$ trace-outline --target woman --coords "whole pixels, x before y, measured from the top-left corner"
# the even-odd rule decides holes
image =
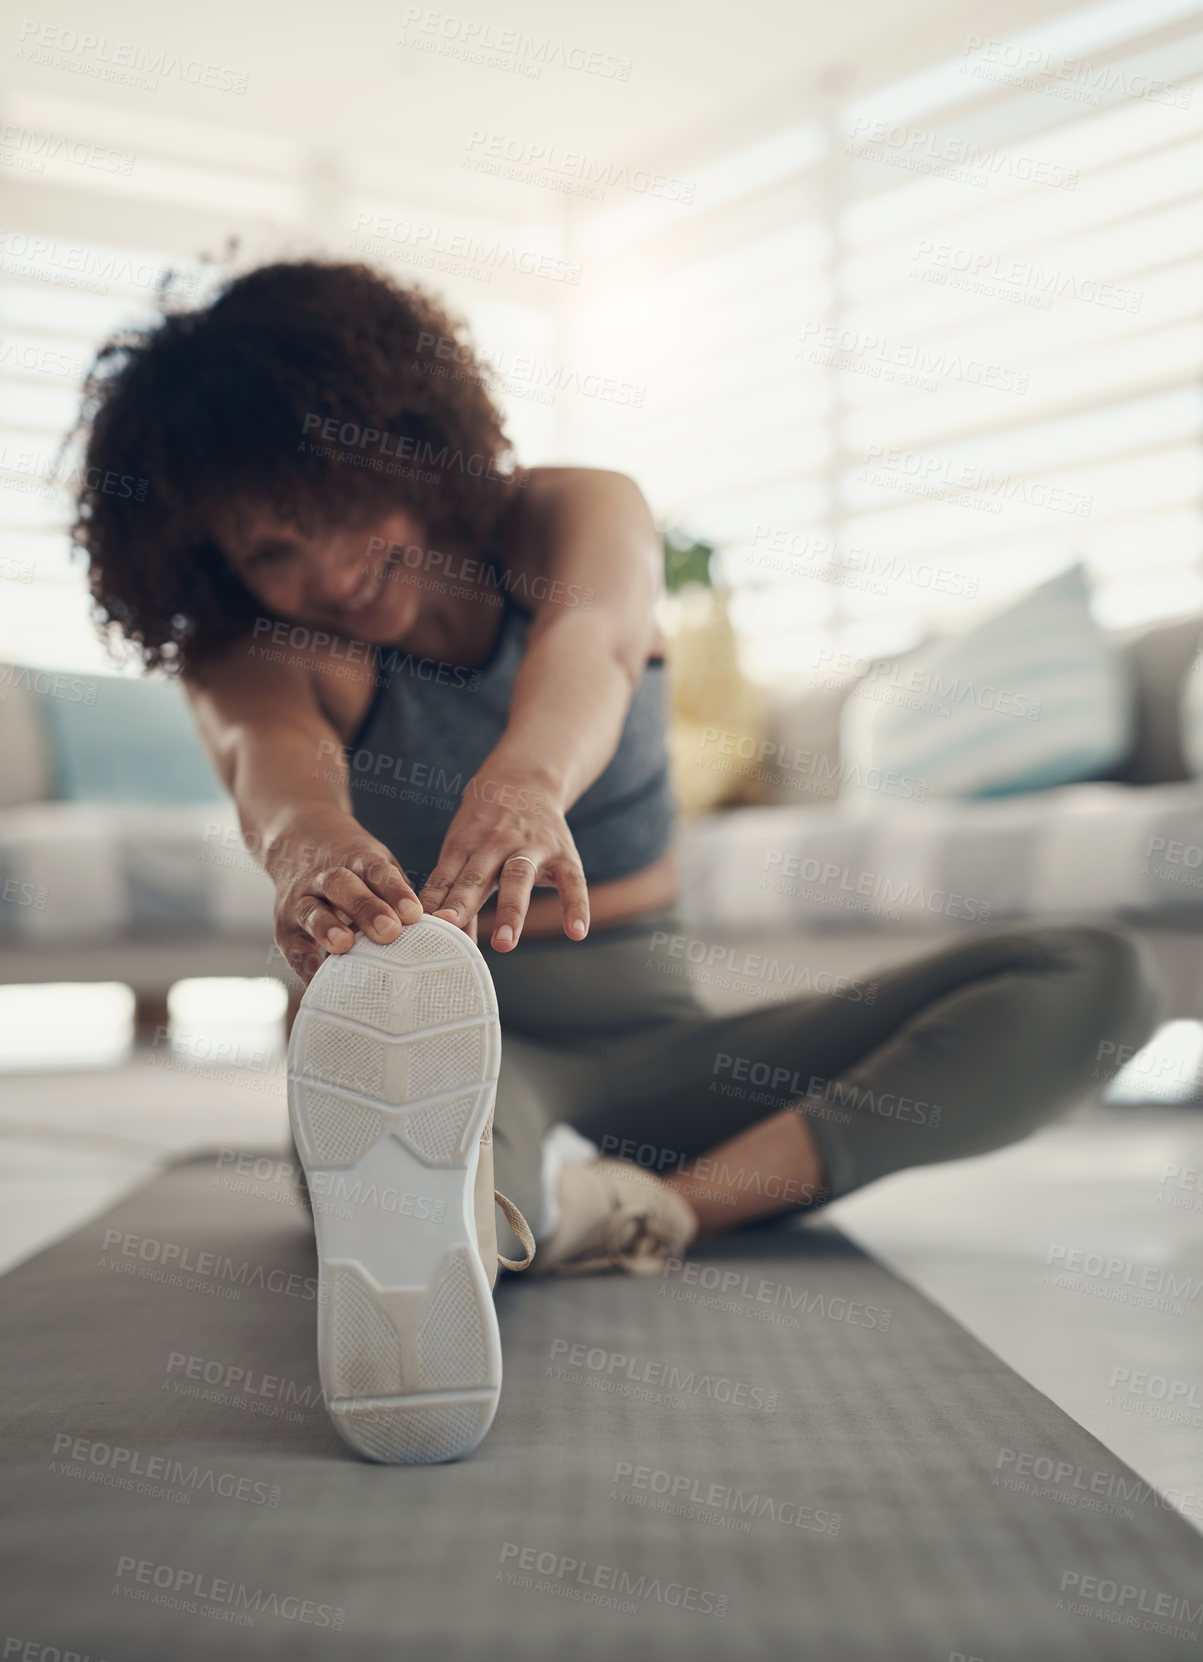
[[[711,1019],[670,961],[678,923],[666,746],[665,672],[655,622],[660,542],[642,494],[626,477],[580,468],[513,468],[486,376],[438,304],[361,266],[302,262],[269,266],[232,281],[210,306],[113,339],[100,355],[86,391],[87,469],[77,528],[101,612],[155,666],[183,675],[205,743],[276,888],[276,940],[308,989],[290,1046],[290,1113],[315,1212],[320,1265],[319,1361],[333,1419],[353,1447],[379,1460],[450,1459],[477,1444],[491,1422],[500,1383],[492,1164],[508,1224],[549,1273],[616,1267],[653,1273],[701,1234],[831,1200],[896,1169],[983,1152],[1025,1135],[1089,1089],[1100,1042],[1139,1046],[1153,1029],[1154,1000],[1131,942],[1104,928],[1056,927],[980,935],[878,977],[875,1001],[822,995]],[[144,502],[102,490],[113,473],[150,481]]]

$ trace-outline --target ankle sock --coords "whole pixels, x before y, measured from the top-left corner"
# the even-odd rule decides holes
[[[556,1122],[543,1139],[541,1168],[542,1214],[533,1229],[536,1242],[549,1238],[560,1225],[559,1191],[561,1174],[565,1165],[590,1163],[601,1156],[598,1147],[564,1122]]]

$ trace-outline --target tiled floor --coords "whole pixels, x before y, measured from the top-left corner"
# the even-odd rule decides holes
[[[1203,1530],[1203,1108],[1129,1107],[1088,1111],[1001,1154],[891,1178],[831,1208],[832,1219],[938,1303],[1166,1495]],[[137,1055],[127,1066],[106,1071],[9,1075],[4,1081],[0,1133],[7,1155],[0,1180],[0,1270],[6,1269],[99,1212],[152,1174],[161,1161],[199,1147],[286,1147],[287,1135],[282,1067],[245,1077]]]
[[[1163,1493],[1203,1531],[1203,1108],[1131,1107],[1087,1110],[1013,1148],[979,1159],[902,1174],[841,1202],[830,1214],[852,1236],[922,1290]]]
[[[44,1072],[5,1076],[0,1087],[0,1132],[7,1155],[0,1172],[0,1272],[114,1203],[126,1191],[145,1181],[163,1161],[202,1147],[287,1148],[288,1136],[283,1065],[266,1072],[226,1069],[216,1075],[160,1052],[139,1053],[126,1066],[102,1071]]]

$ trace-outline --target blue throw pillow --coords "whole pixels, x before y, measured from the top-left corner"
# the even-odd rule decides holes
[[[202,749],[182,686],[174,681],[103,676],[97,678],[41,671],[31,673],[41,712],[51,736],[57,794],[61,800],[161,804],[211,803],[225,800],[225,794]]]
[[[976,797],[1027,792],[1108,775],[1127,753],[1133,736],[1133,695],[1121,659],[1093,621],[1084,569],[1077,564],[955,637],[934,642],[893,665],[880,677],[866,676],[845,703],[841,731],[843,762],[849,780],[899,774],[922,781],[929,797]]]

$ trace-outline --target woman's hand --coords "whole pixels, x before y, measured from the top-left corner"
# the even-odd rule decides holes
[[[264,863],[276,887],[275,939],[284,958],[307,985],[320,965],[323,951],[335,954],[346,952],[354,944],[356,928],[373,941],[383,945],[398,938],[403,924],[419,922],[424,913],[420,902],[392,853],[341,810],[324,808],[308,812],[301,822],[273,839]]]
[[[559,890],[566,935],[575,940],[584,939],[589,927],[588,891],[579,855],[564,816],[537,775],[495,771],[487,767],[470,782],[460,807],[447,832],[438,861],[420,894],[425,910],[465,928],[474,927],[477,913],[496,887],[498,894],[495,923],[490,943],[495,950],[508,953],[518,942],[535,884]]]

